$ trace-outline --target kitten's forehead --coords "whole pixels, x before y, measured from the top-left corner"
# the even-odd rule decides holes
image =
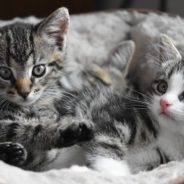
[[[178,94],[182,92],[183,91],[184,83],[184,77],[183,73],[184,75],[183,71],[177,71],[173,73],[170,78],[169,82],[168,91],[172,91],[174,93]]]
[[[165,67],[164,68],[164,72],[167,78],[170,79],[172,75],[176,74],[180,74],[178,75],[183,76],[183,81],[184,79],[184,60],[182,60],[177,63],[172,63],[168,65]]]
[[[34,50],[33,33],[34,28],[32,25],[26,24],[21,24],[16,23],[5,27],[0,30],[4,36],[4,37],[6,44],[6,63],[10,65],[11,59],[18,64],[24,65],[29,59],[30,61],[30,56],[34,54]]]

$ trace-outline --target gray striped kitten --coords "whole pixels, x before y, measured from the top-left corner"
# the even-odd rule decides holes
[[[70,115],[80,119],[82,117],[85,122],[93,122],[94,126],[94,138],[90,141],[81,145],[86,154],[87,164],[91,167],[106,174],[119,175],[126,175],[132,173],[136,173],[143,170],[150,170],[164,163],[174,160],[180,160],[184,158],[184,122],[183,118],[184,106],[184,63],[180,54],[169,37],[162,35],[159,39],[158,43],[154,44],[152,48],[148,45],[150,53],[148,59],[156,64],[155,71],[151,71],[150,75],[155,72],[155,76],[146,87],[137,81],[133,84],[129,81],[128,87],[124,89],[109,89],[101,87],[94,89],[88,89],[84,90],[76,96],[72,96],[70,100],[65,101],[66,104],[62,103],[64,109],[65,115]]]
[[[61,118],[64,110],[58,104],[62,105],[61,97],[70,98],[66,92],[64,94],[58,80],[64,75],[63,68],[65,61],[66,36],[69,24],[69,16],[67,8],[60,8],[48,17],[38,24],[34,25],[22,23],[16,23],[9,25],[0,28],[0,142],[0,158],[6,162],[15,165],[22,165],[23,168],[36,170],[37,168],[41,168],[41,165],[52,161],[56,157],[57,153],[51,154],[48,152],[54,148],[60,148],[69,146],[79,142],[89,140],[92,136],[91,125],[84,122],[79,119],[75,120],[74,118],[68,117]]]

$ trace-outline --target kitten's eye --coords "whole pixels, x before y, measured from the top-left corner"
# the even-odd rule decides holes
[[[184,92],[182,92],[178,97],[179,100],[182,101],[184,100]]]
[[[10,69],[6,67],[0,67],[0,77],[4,79],[5,80],[10,80],[12,76],[12,73]]]
[[[34,67],[32,71],[32,75],[36,77],[40,77],[44,75],[46,71],[46,66],[43,64],[38,65],[34,66]]]
[[[168,85],[166,81],[159,81],[159,83],[157,85],[156,90],[157,90],[159,94],[163,94],[167,91]]]

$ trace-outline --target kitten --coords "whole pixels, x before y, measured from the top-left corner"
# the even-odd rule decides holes
[[[102,84],[102,86],[118,86],[117,83],[118,83],[123,80],[124,80],[124,76],[126,73],[125,69],[127,68],[126,65],[128,61],[132,59],[133,58],[129,58],[132,56],[132,48],[134,47],[134,43],[129,41],[124,41],[114,46],[110,51],[107,56],[107,60],[102,60],[100,64],[98,65],[94,63],[96,62],[82,63],[70,62],[69,66],[65,67],[65,71],[66,76],[62,77],[60,81],[64,88],[69,91],[75,91],[80,90],[86,87],[90,88],[90,87]],[[120,53],[118,52],[121,51]]]
[[[155,71],[150,71],[156,74],[152,81],[144,88],[137,83],[131,83],[128,72],[127,77],[128,86],[123,89],[110,88],[108,89],[101,86],[94,89],[87,89],[82,91],[75,96],[73,96],[62,104],[64,115],[69,115],[81,119],[87,123],[94,123],[94,138],[90,141],[81,145],[86,152],[87,161],[89,166],[97,170],[107,174],[118,175],[125,175],[145,170],[149,170],[173,160],[180,160],[184,158],[184,126],[183,122],[184,96],[184,63],[180,54],[174,45],[173,41],[166,35],[161,35],[158,42],[152,45],[150,50],[149,59],[155,62],[156,66]]]
[[[184,63],[180,54],[174,45],[173,41],[166,35],[162,35],[160,38],[158,43],[149,46],[149,52],[147,59],[151,60],[151,62],[155,62],[155,70],[148,72],[155,74],[149,79],[151,79],[150,83],[146,85],[134,80],[133,85],[130,80],[129,83],[132,87],[131,89],[127,88],[128,92],[130,89],[130,95],[127,95],[125,91],[121,93],[114,92],[103,97],[103,105],[96,107],[91,111],[96,124],[95,131],[95,138],[89,144],[85,146],[88,152],[89,165],[93,168],[99,171],[115,175],[126,175],[132,173],[136,173],[140,171],[153,169],[161,164],[163,164],[173,160],[180,160],[184,158],[184,122],[183,118],[184,106]],[[128,73],[127,78],[129,79],[130,77]]]
[[[66,63],[66,38],[69,26],[69,16],[67,8],[60,8],[53,13],[37,25],[33,25],[24,23],[14,23],[0,28],[0,133],[0,158],[6,162],[15,165],[22,165],[23,168],[30,169],[34,169],[41,168],[41,165],[54,159],[58,152],[50,154],[49,150],[56,148],[60,148],[69,146],[79,142],[89,140],[92,136],[92,125],[84,122],[80,119],[76,119],[68,117],[61,118],[64,109],[59,106],[61,97],[70,98],[68,93],[62,91],[62,87],[58,81],[64,75],[63,68]]]

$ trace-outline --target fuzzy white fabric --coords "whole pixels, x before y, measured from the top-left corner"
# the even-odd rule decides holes
[[[113,177],[108,174],[103,173],[99,173],[95,171],[88,169],[84,167],[73,166],[72,168],[68,169],[57,170],[53,170],[41,173],[36,173],[22,170],[18,168],[13,167],[0,162],[0,183],[3,184],[60,184],[96,184],[100,183],[105,184],[158,184],[168,184],[172,180],[178,176],[184,175],[184,162],[172,162],[166,165],[161,166],[153,171],[147,172],[140,172],[139,174],[135,175],[118,177],[114,176]]]
[[[154,37],[161,33],[165,33],[172,37],[176,42],[178,47],[184,50],[184,20],[179,17],[170,17],[166,15],[148,14],[143,14],[134,12],[120,11],[115,12],[91,14],[87,15],[79,15],[71,17],[71,28],[70,30],[68,47],[70,55],[69,62],[71,62],[71,67],[68,71],[69,75],[65,82],[71,82],[70,88],[81,88],[74,79],[77,77],[82,81],[80,77],[80,71],[85,70],[90,67],[90,63],[96,63],[100,65],[108,59],[108,54],[116,44],[124,40],[128,39],[130,34],[137,43],[141,42],[146,37]],[[91,184],[101,183],[106,184],[114,183],[119,184],[148,184],[146,183],[155,184],[163,184],[168,183],[171,179],[184,174],[184,161],[182,162],[174,162],[161,166],[150,172],[141,172],[135,175],[120,177],[114,177],[87,169],[87,168],[75,166],[69,169],[55,170],[39,173],[24,171],[18,168],[13,167],[0,162],[0,184],[19,184],[23,183],[30,184],[74,184],[80,183]],[[30,22],[34,23],[38,22],[38,19],[31,17],[20,21]],[[0,25],[2,26],[12,22],[13,21],[8,22],[0,21]],[[76,77],[70,77],[72,75]],[[16,19],[15,21],[20,19]]]

